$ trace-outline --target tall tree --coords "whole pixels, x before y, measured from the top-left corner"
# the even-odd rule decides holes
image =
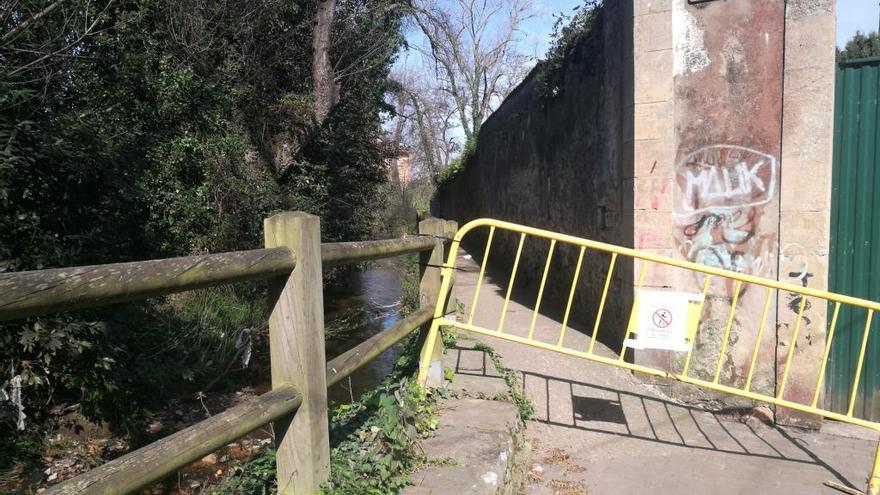
[[[391,103],[395,108],[396,114],[391,139],[410,150],[413,170],[428,177],[432,176],[448,165],[452,157],[460,148],[453,135],[453,131],[456,126],[456,111],[449,98],[440,90],[430,84],[422,74],[403,67],[395,70],[392,74],[397,86],[391,93]]]
[[[518,49],[517,43],[523,22],[532,16],[531,0],[454,0],[442,3],[435,0],[414,0],[412,20],[424,36],[425,44],[415,46],[424,56],[433,70],[438,86],[450,99],[458,115],[458,122],[467,141],[472,141],[477,135],[484,120],[522,79],[529,69],[527,56]]]
[[[323,123],[332,108],[339,100],[339,92],[330,53],[332,29],[336,4],[336,0],[319,0],[316,8],[312,45],[313,52],[312,73],[312,78],[314,90],[314,98],[315,114],[318,121]]]
[[[312,79],[315,22],[320,0],[0,0],[0,272],[95,264],[204,252],[246,249],[261,245],[261,219],[279,209],[304,210],[322,216],[322,235],[329,240],[363,238],[377,221],[387,150],[379,143],[390,65],[401,42],[401,11],[389,0],[334,0],[328,51],[335,91],[324,125],[315,125]],[[0,324],[0,390],[8,379],[21,380],[23,403],[30,418],[53,402],[80,403],[83,414],[117,423],[118,413],[162,396],[161,383],[178,383],[185,371],[194,380],[216,371],[217,359],[193,345],[182,355],[168,352],[169,367],[140,361],[149,348],[172,348],[175,341],[148,317],[164,307],[151,302],[137,308],[139,320],[117,308]],[[0,398],[0,453],[9,438],[7,412],[17,427],[18,411]],[[286,140],[275,139],[285,129],[291,133]],[[143,425],[133,425],[133,432],[144,431]],[[128,332],[111,331],[121,324]]]

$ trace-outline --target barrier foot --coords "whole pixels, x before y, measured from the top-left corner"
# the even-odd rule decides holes
[[[878,440],[878,444],[875,453],[874,461],[871,474],[868,482],[867,495],[880,495],[880,440]]]
[[[439,325],[439,319],[435,318],[432,322],[420,354],[418,375],[417,380],[422,387],[428,386],[429,376],[432,364],[435,365],[441,361],[434,359],[435,349],[438,343]],[[440,373],[442,377],[442,363]]]

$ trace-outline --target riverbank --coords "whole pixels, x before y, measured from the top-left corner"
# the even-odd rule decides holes
[[[0,474],[0,493],[33,494],[50,485],[68,479],[126,453],[138,445],[119,435],[108,423],[92,423],[74,406],[62,406],[51,410],[44,432],[21,436],[22,452],[27,452],[27,458],[11,459]],[[212,335],[226,335],[234,349],[229,355],[217,354],[214,359],[223,361],[216,376],[199,379],[203,387],[183,385],[176,391],[168,390],[158,405],[142,411],[143,437],[159,438],[180,430],[269,390],[269,369],[262,342],[267,338],[265,325],[253,324],[241,328],[207,329]],[[325,292],[325,313],[327,332],[326,355],[329,360],[395,323],[405,311],[405,278],[413,272],[413,259],[402,259],[370,263],[360,269],[337,273]],[[202,493],[215,484],[238,465],[264,453],[271,444],[271,431],[268,427],[256,431],[194,464],[144,492],[158,494],[179,494]],[[331,388],[328,393],[331,406],[351,402],[365,391],[376,386],[392,369],[400,353],[396,345],[356,372],[347,380]],[[169,301],[168,305],[198,306],[202,327],[208,327],[220,318],[205,318],[206,313],[224,315],[228,310],[218,307],[217,299],[207,291],[186,298],[182,297]],[[209,342],[193,338],[190,345]],[[252,315],[252,320],[262,320],[258,315]]]

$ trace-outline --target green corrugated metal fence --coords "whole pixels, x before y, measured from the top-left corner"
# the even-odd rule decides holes
[[[830,262],[829,267],[829,291],[880,301],[880,161],[880,120],[878,102],[880,94],[880,57],[842,63],[837,67],[836,80]],[[827,375],[826,407],[838,412],[846,411],[866,319],[866,312],[841,307],[831,354],[830,371]],[[880,322],[874,318],[869,337],[865,363],[861,377],[854,415],[880,421],[880,337],[877,333]]]

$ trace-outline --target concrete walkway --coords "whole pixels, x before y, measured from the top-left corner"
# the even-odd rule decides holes
[[[633,493],[752,494],[837,494],[842,493],[822,485],[826,480],[863,490],[876,443],[858,428],[850,436],[769,426],[756,421],[742,422],[723,414],[687,406],[662,396],[657,389],[640,381],[628,371],[483,335],[476,337],[497,349],[507,367],[521,371],[526,395],[536,404],[535,418],[528,423],[526,435],[532,446],[530,481],[525,491],[531,494],[585,494],[596,495]],[[498,287],[488,277],[483,283],[475,324],[493,329],[500,315],[505,287]],[[454,294],[466,306],[471,303],[480,267],[466,254],[459,259]],[[493,375],[491,364],[479,351],[463,349],[454,357],[458,375]],[[504,331],[525,337],[532,315],[531,308],[511,300]],[[546,342],[555,342],[561,323],[542,315],[538,316],[535,337]],[[564,345],[585,350],[589,341],[583,333],[568,329]],[[597,342],[597,353],[611,357],[616,354]]]

